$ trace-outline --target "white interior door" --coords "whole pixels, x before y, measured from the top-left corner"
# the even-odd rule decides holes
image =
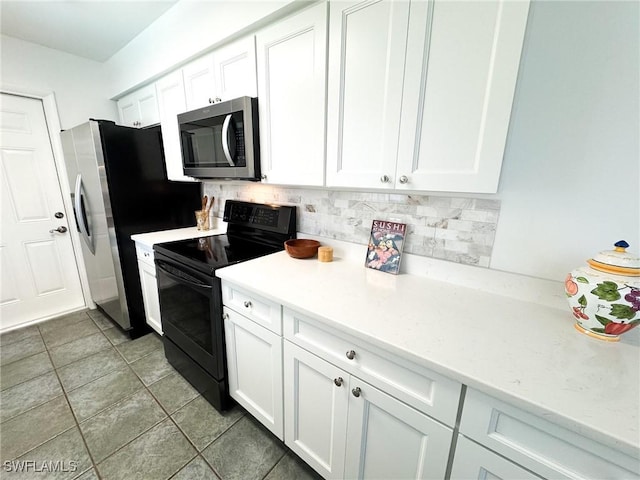
[[[37,319],[46,318],[81,308],[84,302],[78,270],[69,232],[74,225],[70,221],[64,206],[41,100],[12,95],[2,94],[0,106],[0,188],[1,202],[0,261],[1,280],[0,287],[0,332]]]

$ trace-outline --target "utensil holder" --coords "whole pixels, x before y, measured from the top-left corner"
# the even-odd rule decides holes
[[[209,230],[210,226],[209,219],[209,212],[205,210],[195,210],[196,225],[196,229],[202,231]]]

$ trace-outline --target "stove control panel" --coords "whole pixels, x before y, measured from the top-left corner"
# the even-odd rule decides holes
[[[261,204],[231,200],[227,200],[225,204],[225,208],[223,220],[228,223],[228,228],[241,227],[251,227],[256,229],[285,234],[295,234],[296,230],[296,214],[295,207],[291,206]]]

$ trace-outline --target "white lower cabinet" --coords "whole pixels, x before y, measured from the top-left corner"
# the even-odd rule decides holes
[[[227,307],[224,307],[225,343],[226,341],[228,374],[230,395],[275,435],[283,441],[282,337],[270,331]]]
[[[610,448],[541,417],[467,387],[459,423],[456,445],[452,451],[454,427],[457,423],[462,384],[319,320],[295,311],[273,300],[223,281],[222,285],[230,392],[233,397],[315,470],[326,479],[445,479],[450,468],[450,479],[606,479],[618,480],[640,478],[640,466],[634,454]]]
[[[509,480],[513,479],[526,480],[539,480],[539,477],[508,460],[485,448],[477,444],[463,436],[459,435],[455,450],[455,455],[450,478],[453,480]]]
[[[153,328],[158,334],[163,335],[161,320],[157,281],[153,252],[152,248],[136,242],[136,250],[139,274],[142,291],[145,314],[147,324]]]
[[[325,478],[394,478],[401,479],[444,478],[452,435],[452,430],[358,378],[286,340],[284,346],[285,436],[285,443]]]
[[[460,433],[543,478],[566,479],[618,480],[640,478],[640,464],[638,458],[610,448],[558,425],[541,417],[532,414],[473,389],[469,388],[466,393],[460,425]],[[467,462],[462,452],[460,461]],[[456,448],[456,456],[460,455]]]
[[[349,400],[348,375],[342,370],[288,341],[284,342],[285,444],[324,477],[330,479],[342,479],[344,470],[348,404]]]
[[[444,479],[452,437],[452,430],[422,413],[397,400],[356,377],[351,376],[349,386],[350,394],[347,429],[345,468],[344,478],[434,479]]]

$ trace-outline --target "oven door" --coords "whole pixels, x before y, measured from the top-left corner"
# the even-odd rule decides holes
[[[196,271],[165,256],[156,254],[155,262],[159,296],[162,327],[165,336],[213,377],[219,380],[225,377],[225,360],[220,279]]]

